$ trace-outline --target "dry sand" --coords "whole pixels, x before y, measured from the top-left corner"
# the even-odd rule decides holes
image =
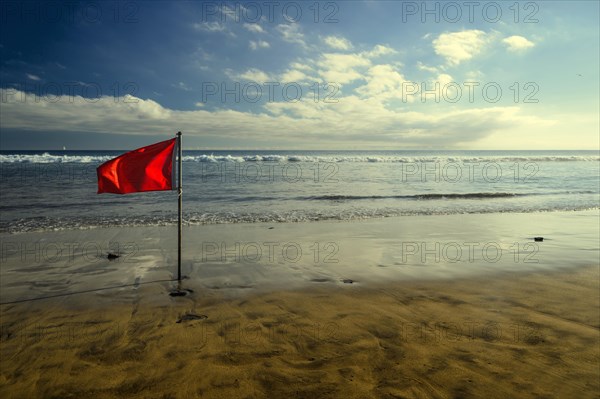
[[[597,212],[526,215],[463,215],[352,222],[267,225],[203,226],[184,230],[184,287],[195,291],[186,297],[170,297],[176,247],[172,227],[89,230],[1,236],[0,301],[0,398],[431,398],[599,398],[600,386],[600,284]],[[310,249],[299,262],[264,258],[259,262],[231,259],[203,259],[203,243],[262,243],[275,241],[298,243],[302,248],[334,242],[338,245],[337,263],[316,262]],[[473,242],[494,242],[509,252],[499,261],[472,260],[419,262],[420,256],[402,263],[402,242]],[[536,250],[537,263],[516,262],[510,249],[517,241],[522,249],[540,231],[548,238]],[[95,247],[110,248],[109,242],[120,244],[121,262],[109,262],[103,253],[94,258]],[[72,249],[75,242],[94,250],[89,253],[52,252],[58,246]],[[11,303],[22,299],[53,296],[48,299]],[[124,284],[129,286],[96,291],[87,291]],[[342,284],[343,278],[353,278],[354,284]],[[126,250],[135,248],[133,257]]]
[[[141,285],[130,304],[107,307],[70,296],[39,302],[2,306],[0,397],[5,398],[326,398],[450,398],[473,397],[506,398],[596,398],[599,392],[599,270],[595,267],[568,272],[535,273],[492,279],[468,279],[387,284],[363,289],[354,285],[267,293],[228,299],[216,291],[195,293],[183,298],[170,298],[162,285]],[[208,318],[177,322],[187,312]],[[142,298],[160,298],[147,302]]]

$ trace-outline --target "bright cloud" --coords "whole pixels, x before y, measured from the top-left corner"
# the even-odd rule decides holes
[[[290,65],[291,68],[304,71],[308,71],[309,72],[314,70],[311,66],[306,63],[296,62],[292,62]],[[309,60],[308,62],[312,63],[314,62]]]
[[[279,79],[281,83],[301,82],[307,80],[307,76],[304,72],[294,69],[292,69],[287,71],[280,75]]]
[[[438,68],[434,67],[428,66],[419,61],[417,64],[417,68],[420,70],[426,71],[428,72],[437,73],[439,72]]]
[[[404,76],[395,68],[392,65],[384,64],[382,65],[375,65],[369,69],[366,76],[367,84],[355,89],[358,93],[366,97],[379,97],[379,99],[398,98],[402,98],[402,84],[407,81]]]
[[[359,68],[365,68],[371,65],[370,59],[360,54],[325,53],[317,63],[317,67],[319,68],[319,75],[326,80],[325,81],[330,83],[345,84],[363,78],[363,74],[356,69]]]
[[[534,46],[535,44],[524,37],[515,35],[506,38],[501,41],[506,44],[509,51],[514,52],[521,52],[526,50]]]
[[[241,74],[237,76],[242,79],[254,82],[259,82],[263,83],[266,82],[271,81],[271,79],[268,74],[263,71],[260,70],[255,68],[252,68]]]
[[[441,86],[443,86],[453,82],[453,77],[447,74],[439,74],[437,78],[437,82],[439,82]]]
[[[435,52],[445,58],[448,64],[452,66],[456,66],[462,62],[470,59],[482,52],[488,40],[486,33],[480,30],[467,30],[463,31],[450,33],[443,33],[433,40],[433,45]]]
[[[353,47],[351,42],[346,39],[342,37],[332,36],[328,36],[322,39],[324,40],[325,44],[334,49],[339,50],[349,50]]]
[[[397,51],[392,48],[383,45],[377,44],[372,50],[365,53],[363,54],[371,58],[376,57],[393,54],[397,53]]]
[[[251,32],[256,33],[265,33],[264,29],[259,24],[253,23],[244,23],[243,26],[245,29]]]
[[[301,45],[302,47],[306,47],[306,43],[304,39],[304,34],[300,30],[300,26],[297,24],[279,24],[276,29],[280,33],[282,39],[287,42]]]
[[[403,147],[428,143],[433,139],[442,144],[459,144],[481,139],[504,129],[517,127],[548,126],[553,122],[530,116],[522,115],[519,107],[494,107],[436,112],[418,112],[382,106],[380,102],[353,96],[345,96],[336,103],[315,102],[307,98],[297,103],[283,102],[271,102],[264,105],[265,112],[259,113],[224,110],[209,111],[204,109],[185,111],[169,109],[152,100],[146,100],[127,95],[123,97],[104,96],[96,99],[63,96],[56,98],[51,102],[22,101],[26,96],[24,92],[2,89],[2,95],[6,100],[0,110],[3,127],[45,131],[64,131],[131,134],[162,134],[176,126],[187,134],[214,137],[223,137],[235,140],[240,131],[255,142],[274,142],[275,138],[281,138],[282,127],[285,127],[285,136],[281,142],[285,145],[286,140],[307,139],[333,143],[366,142],[373,144],[401,140]],[[370,70],[371,75],[391,78],[395,72],[390,66],[380,66]],[[373,90],[386,90],[392,82],[384,80],[372,85]]]
[[[366,78],[367,69],[372,66],[372,60],[384,55],[397,53],[394,49],[381,45],[375,45],[372,50],[355,53],[324,53],[316,63],[316,69],[318,69],[318,73],[326,82],[335,83],[342,85]]]

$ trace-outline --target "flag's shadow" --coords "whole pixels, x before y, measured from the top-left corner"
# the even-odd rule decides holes
[[[168,282],[179,281],[176,279],[168,279],[156,280],[144,282],[140,282],[136,279],[135,283],[100,288],[87,290],[78,291],[40,297],[10,301],[0,303],[0,306],[5,305],[21,303],[36,301],[41,300],[68,296],[86,293],[95,292],[114,289],[132,287],[137,287],[141,285],[151,284],[164,282]]]

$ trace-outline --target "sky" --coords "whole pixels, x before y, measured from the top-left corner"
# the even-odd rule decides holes
[[[0,6],[0,149],[130,149],[170,137],[182,130],[187,149],[323,149],[327,150],[386,149],[512,150],[599,149],[599,24],[599,1],[550,1],[466,2],[353,1],[193,1],[93,1],[71,2],[1,1]]]

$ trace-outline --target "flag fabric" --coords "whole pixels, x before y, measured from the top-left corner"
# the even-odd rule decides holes
[[[105,193],[124,194],[138,192],[172,190],[175,183],[174,174],[174,160],[176,152],[177,137],[131,151],[104,163],[97,168],[98,186],[98,194]]]

